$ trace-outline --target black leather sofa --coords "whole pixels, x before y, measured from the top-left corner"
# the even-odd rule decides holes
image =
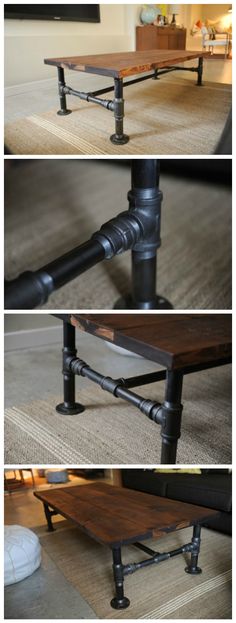
[[[122,482],[125,487],[156,495],[211,508],[219,510],[220,514],[203,525],[206,527],[228,534],[232,534],[232,477],[227,469],[204,469],[201,474],[167,473],[158,473],[153,470],[135,469],[122,469]]]

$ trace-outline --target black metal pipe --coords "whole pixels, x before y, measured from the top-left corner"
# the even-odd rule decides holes
[[[65,94],[63,90],[65,87],[64,69],[60,67],[57,67],[58,75],[58,89],[59,93],[60,109],[57,113],[58,115],[62,115],[62,116],[70,114],[71,112],[67,107],[66,98]]]
[[[197,84],[197,86],[202,86],[203,67],[203,57],[199,57],[197,73],[198,73]]]
[[[114,95],[113,106],[115,122],[115,133],[110,136],[110,141],[116,145],[120,145],[125,144],[129,141],[129,135],[124,134],[123,127],[124,109],[123,88],[123,79],[114,77]]]
[[[104,247],[93,238],[73,249],[67,253],[48,264],[42,269],[52,277],[54,285],[54,289],[57,289],[61,287],[70,280],[72,280],[96,264],[104,259],[105,255]]]
[[[75,333],[75,327],[68,323],[63,321],[63,354],[69,354],[72,356],[76,356]],[[63,376],[64,396],[64,406],[69,409],[75,402],[75,379],[74,375],[65,371]]]
[[[198,558],[200,550],[201,534],[201,526],[202,525],[198,524],[193,526],[193,531],[192,544],[191,559],[190,564],[185,568],[185,572],[194,575],[200,574],[202,571],[200,567],[198,567]]]
[[[151,195],[147,192],[147,198],[150,198],[159,186],[160,168],[160,160],[154,159],[133,159],[131,162],[131,181],[132,191],[142,198],[144,198],[144,194],[139,192],[139,189],[151,189]]]
[[[159,554],[160,553],[156,552],[152,549],[143,544],[143,543],[136,542],[132,544],[137,548],[143,551],[149,555],[152,556]]]
[[[158,564],[164,561],[176,556],[185,552],[191,552],[193,548],[193,543],[189,543],[169,552],[155,553],[148,559],[143,560],[136,563],[129,563],[123,567],[123,571],[124,575],[128,575],[134,573],[139,570],[154,564]]]
[[[62,361],[63,387],[63,403],[58,404],[56,407],[57,412],[63,415],[74,415],[80,413],[84,411],[84,406],[76,402],[75,397],[75,377],[73,373],[67,368],[66,363],[67,357],[76,357],[77,350],[76,349],[76,334],[75,327],[66,321],[63,321],[63,338]]]
[[[123,387],[119,386],[116,390],[116,396],[126,400],[135,406],[139,408],[140,411],[146,415],[152,419],[153,419],[153,413],[161,407],[161,403],[148,400],[141,397],[137,394]],[[156,423],[161,423],[161,412],[159,417],[155,418]]]
[[[160,245],[160,222],[161,198],[159,191],[160,161],[156,159],[139,159],[132,161],[131,168],[131,180],[132,188],[129,194],[130,204],[130,210],[137,205],[141,205],[144,211],[152,210],[156,214],[158,210],[156,226],[157,225],[156,232],[153,232],[149,240],[135,246],[132,252],[132,292],[133,306],[138,309],[155,309],[156,305],[156,255],[157,249]]]
[[[65,367],[70,372],[87,378],[99,385],[102,389],[111,393],[117,398],[121,398],[132,404],[148,417],[160,425],[162,422],[161,403],[145,399],[141,396],[123,387],[123,383],[122,379],[115,380],[110,377],[104,376],[90,367],[87,363],[80,359],[75,357],[68,357],[65,361]]]
[[[161,75],[168,73],[172,71],[180,70],[183,71],[190,71],[197,72],[198,70],[197,68],[193,67],[190,68],[178,66],[169,66],[164,69],[159,69],[146,75],[130,80],[123,81],[123,88],[127,86],[133,85],[146,80],[150,79],[155,78],[156,74],[155,72],[158,71],[158,77]],[[102,88],[95,91],[90,92],[89,95],[93,96],[97,96],[105,94],[110,92],[114,90],[114,86],[113,85],[111,86]]]
[[[123,80],[123,88],[127,86],[131,85],[144,81],[153,77],[154,75],[155,74],[150,74],[134,79],[125,81],[125,83]],[[90,93],[93,96],[98,96],[103,94],[108,93],[114,90],[114,84],[113,86],[107,87],[94,91]]]
[[[161,431],[162,442],[161,461],[162,464],[172,464],[176,462],[177,445],[181,430],[181,424],[182,406],[181,402],[183,378],[183,374],[182,370],[168,370],[166,378],[165,399],[162,408],[163,417]]]
[[[118,300],[115,305],[115,309],[140,309],[144,310],[163,309],[170,309],[172,306],[169,301],[156,294],[156,271],[157,251],[161,244],[160,230],[161,226],[161,210],[162,194],[159,188],[160,161],[156,159],[134,159],[131,165],[131,189],[128,195],[130,214],[142,214],[144,219],[152,223],[152,227],[148,234],[133,245],[131,258],[132,264],[132,275],[131,294]]]
[[[6,283],[5,288],[5,309],[31,309],[45,303],[51,292],[63,286],[63,285],[81,274],[104,259],[105,255],[105,251],[102,245],[93,238],[92,239],[80,245],[53,261],[47,264],[37,271],[27,271],[23,273],[17,278]]]
[[[121,547],[113,548],[112,547],[113,565],[113,571],[115,586],[115,597],[110,601],[111,606],[115,609],[124,609],[128,607],[130,603],[129,599],[124,596],[124,580],[123,567],[121,555]]]
[[[137,209],[133,212],[129,210],[123,212],[102,225],[99,231],[97,231],[92,235],[91,239],[48,264],[39,270],[34,272],[30,271],[24,273],[14,280],[6,283],[5,292],[5,309],[30,309],[46,302],[51,292],[78,276],[96,264],[104,259],[110,259],[117,254],[133,248],[141,239],[149,238],[150,234],[155,228],[155,215],[151,214],[147,215]]]
[[[47,521],[48,531],[54,531],[55,529],[52,522],[52,516],[53,516],[59,513],[55,510],[50,510],[48,504],[44,503],[44,508],[45,516]]]
[[[115,133],[117,137],[122,137],[123,135],[123,122],[124,112],[123,89],[123,80],[115,77],[114,82],[114,101],[116,102],[115,117]]]
[[[156,255],[152,257],[145,257],[143,252],[139,253],[134,251],[132,253],[132,295],[135,308],[145,310],[152,310],[156,308],[156,282],[157,264]]]
[[[150,373],[121,379],[123,380],[124,387],[128,388],[132,388],[149,384],[161,381],[166,379],[167,371],[165,370],[161,370],[159,371]],[[228,364],[232,363],[232,357],[226,357],[226,358],[213,361],[206,362],[201,364],[197,364],[190,366],[185,366],[181,369],[182,375],[188,375],[192,373],[198,372]]]
[[[170,72],[180,70],[178,71],[183,71],[198,72],[198,68],[196,67],[185,67],[177,66],[173,66],[171,67],[167,67],[166,69],[158,71],[158,76],[163,74],[168,73]]]
[[[182,370],[170,370],[168,371],[167,372],[167,380],[165,396],[165,401],[171,404],[179,404],[181,401],[182,389],[183,375]]]
[[[160,168],[159,161],[155,159],[142,159],[132,161],[132,188],[128,196],[130,204],[129,210],[121,213],[106,223],[87,241],[36,271],[26,271],[17,278],[6,283],[5,290],[5,309],[32,309],[45,303],[51,293],[104,259],[110,259],[115,255],[133,248],[132,259],[132,295],[128,297],[128,304],[125,299],[117,303],[117,307],[133,307],[142,309],[171,308],[169,302],[155,294],[156,272],[156,252],[160,244],[160,220],[162,195],[158,188]],[[123,126],[123,99],[116,96],[122,96],[122,80],[116,79],[115,98],[116,105],[114,112],[120,133]],[[117,130],[113,138],[115,143],[124,140]]]
[[[117,600],[123,600],[124,596],[123,585],[122,562],[121,555],[121,548],[115,548],[112,550],[113,556],[113,568],[114,576],[116,591],[116,596]]]
[[[128,388],[132,388],[149,384],[160,381],[165,380],[166,376],[166,370],[161,370],[156,372],[155,372],[128,378],[122,379],[124,384],[124,387]]]
[[[94,96],[94,94],[85,92],[79,91],[67,86],[66,85],[63,89],[64,94],[72,95],[78,97],[82,100],[84,100],[91,103],[95,103],[109,110],[113,111],[114,109],[114,105],[112,100],[108,100],[99,98]]]

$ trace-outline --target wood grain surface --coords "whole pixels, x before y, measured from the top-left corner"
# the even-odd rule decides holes
[[[231,314],[156,314],[60,314],[56,316],[66,319],[77,328],[99,337],[165,366],[170,369],[180,368],[186,365],[192,365],[225,359],[231,356],[232,346],[231,323],[232,323]]]
[[[209,54],[203,51],[169,50],[146,50],[144,51],[129,52],[95,55],[67,57],[51,58],[43,60],[45,64],[54,65],[58,67],[67,68],[73,70],[122,78],[128,76],[153,70],[157,68],[163,68],[169,65],[174,65],[189,60],[205,56]]]
[[[34,492],[35,496],[68,519],[73,521],[81,529],[97,541],[105,545],[112,546],[131,543],[137,540],[144,540],[155,537],[159,538],[170,532],[178,530],[205,521],[210,517],[217,515],[218,511],[128,489],[113,486],[103,483],[97,483],[88,485],[68,487]]]

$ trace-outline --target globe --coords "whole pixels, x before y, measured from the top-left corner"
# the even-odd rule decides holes
[[[153,5],[147,5],[147,6],[143,8],[140,15],[140,19],[143,24],[152,24],[155,20],[156,19],[159,12],[158,11]]]

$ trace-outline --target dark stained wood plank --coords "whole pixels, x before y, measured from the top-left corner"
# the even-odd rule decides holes
[[[121,533],[125,533],[126,538],[125,543],[132,542],[134,534],[139,535],[139,538],[150,538],[151,532],[143,525],[138,524],[134,519],[131,520],[128,515],[122,518],[117,515],[115,524],[113,520],[114,510],[109,509],[108,504],[99,505],[96,499],[96,495],[94,491],[90,492],[89,499],[83,500],[79,490],[74,497],[69,493],[67,488],[59,489],[50,491],[50,496],[47,495],[48,491],[35,492],[36,497],[48,504],[60,514],[75,523],[79,528],[99,542],[103,544],[120,543]]]
[[[36,497],[76,524],[80,529],[99,542],[110,547],[117,545],[132,543],[138,540],[147,540],[153,537],[160,538],[166,533],[184,528],[216,515],[218,511],[172,500],[132,490],[115,487],[102,483],[62,488],[58,488],[54,490],[39,491],[33,492]]]
[[[231,356],[232,350],[232,319],[231,314],[164,314],[76,314],[56,315],[62,319],[66,319],[77,328],[132,351],[167,367],[171,369],[225,359]]]
[[[173,65],[181,63],[185,61],[210,55],[203,51],[169,50],[144,50],[146,51],[103,54],[81,56],[50,58],[44,60],[45,64],[53,65],[58,67],[67,68],[73,70],[121,78],[150,71],[159,68],[163,68],[169,65]]]

